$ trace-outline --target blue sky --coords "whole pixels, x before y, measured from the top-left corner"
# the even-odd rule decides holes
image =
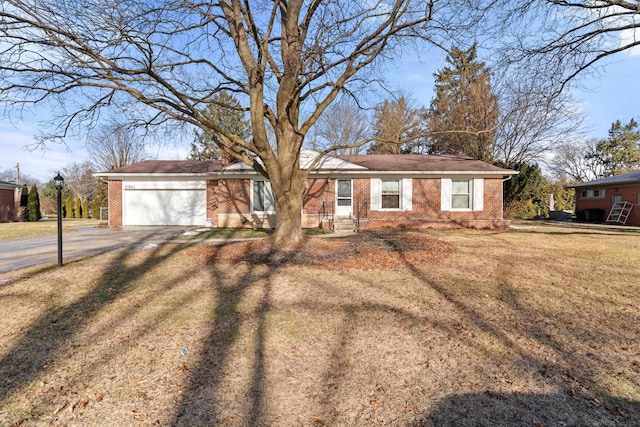
[[[588,90],[572,91],[579,107],[584,112],[588,119],[585,130],[588,137],[605,138],[612,122],[618,119],[625,122],[632,118],[640,119],[640,80],[635,78],[640,67],[640,56],[625,52],[613,57],[599,75],[583,78],[582,83]],[[66,145],[50,143],[45,149],[28,149],[36,142],[34,136],[43,130],[36,117],[21,120],[2,117],[0,121],[0,171],[14,168],[19,163],[21,172],[44,182],[52,178],[58,170],[74,162],[79,162],[89,159],[82,142],[72,139],[66,140]],[[433,72],[445,66],[444,57],[433,56],[437,59],[425,58],[422,63],[417,60],[406,60],[396,66],[389,66],[388,71],[392,81],[400,91],[410,96],[417,106],[428,105],[433,95]],[[161,148],[150,146],[149,151],[151,155],[160,159],[184,159],[188,153],[188,140],[180,146],[167,145]]]

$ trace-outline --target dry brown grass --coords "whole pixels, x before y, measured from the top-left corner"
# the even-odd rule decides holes
[[[361,233],[346,239],[309,238],[303,247],[286,254],[271,252],[267,241],[243,242],[214,247],[206,243],[183,245],[168,243],[153,250],[116,252],[71,262],[64,267],[15,271],[0,277],[0,300],[3,312],[0,330],[0,425],[129,425],[352,426],[386,425],[413,426],[622,426],[640,424],[640,230],[539,225],[500,233],[478,231]]]

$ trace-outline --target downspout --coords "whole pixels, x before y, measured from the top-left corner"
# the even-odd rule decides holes
[[[502,217],[504,221],[504,183],[510,180],[511,180],[513,175],[508,175],[507,177],[502,179],[503,186],[502,189],[501,205],[503,206],[501,208],[502,212]]]

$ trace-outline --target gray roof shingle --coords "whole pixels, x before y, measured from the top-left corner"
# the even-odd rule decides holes
[[[503,172],[506,174],[513,173],[513,171],[495,166],[488,163],[465,156],[455,155],[432,155],[410,154],[388,155],[390,154],[372,154],[370,155],[347,155],[335,156],[341,159],[367,168],[375,171],[432,172]]]
[[[577,188],[586,187],[601,186],[623,184],[636,183],[640,183],[640,170],[636,171],[633,171],[629,173],[599,179],[569,186],[567,188]]]
[[[339,155],[333,157],[364,168],[370,171],[387,172],[465,172],[498,174],[502,173],[506,175],[516,173],[511,170],[498,167],[469,157],[454,155],[422,155],[418,154],[378,155]],[[224,172],[225,168],[221,160],[148,160],[112,170],[98,175],[125,174],[203,174]],[[349,166],[339,169],[343,171],[349,171]]]
[[[124,174],[199,174],[215,172],[221,172],[223,168],[221,160],[148,160],[121,167],[110,171],[107,173]]]

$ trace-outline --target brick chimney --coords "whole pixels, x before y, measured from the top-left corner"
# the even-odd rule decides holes
[[[222,166],[226,166],[235,162],[236,162],[236,159],[234,158],[229,154],[223,150],[221,150],[221,160]]]

